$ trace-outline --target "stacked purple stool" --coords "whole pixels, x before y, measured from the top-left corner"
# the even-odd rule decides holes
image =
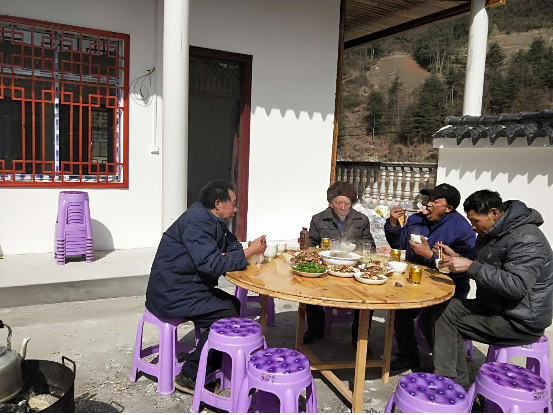
[[[331,335],[331,327],[333,323],[348,323],[353,322],[354,316],[354,310],[350,309],[345,309],[328,307],[324,307],[325,315],[325,325],[324,334],[327,336]]]
[[[90,215],[88,192],[70,191],[60,192],[58,203],[58,210],[55,231],[55,257],[59,265],[65,264],[65,257],[68,255],[86,255],[86,262],[93,262],[93,239]]]
[[[247,308],[248,302],[257,303],[261,304],[261,295],[252,296],[248,296],[248,290],[240,287],[236,286],[234,295],[238,298],[241,304],[240,313],[240,317],[244,318],[251,317],[255,317],[260,315],[260,308]],[[268,296],[267,301],[267,325],[270,327],[276,327],[275,316],[275,307],[274,298]]]
[[[538,375],[527,369],[507,363],[492,362],[482,365],[476,378],[475,382],[468,392],[470,403],[476,395],[482,395],[486,400],[486,404],[491,403],[499,408],[503,413],[520,412],[548,412],[548,394],[546,390],[548,386],[545,380]]]
[[[201,402],[231,413],[236,412],[238,393],[246,374],[246,364],[249,355],[258,349],[266,347],[260,324],[250,319],[237,317],[218,320],[211,325],[208,338],[202,350],[200,358],[191,412],[195,413],[199,412]],[[223,353],[222,368],[210,374],[206,373],[207,369],[207,360],[209,351],[213,349]],[[220,391],[231,388],[230,398],[218,395],[207,390],[204,386],[216,379],[220,379]]]
[[[449,378],[434,374],[420,373],[411,373],[400,378],[397,389],[388,401],[385,411],[387,413],[391,413],[395,411],[396,407],[403,412],[410,413],[471,413],[472,402],[463,387]]]
[[[518,356],[527,358],[526,369],[530,370],[546,381],[547,387],[546,389],[547,393],[548,411],[552,413],[551,398],[551,368],[550,364],[548,339],[544,334],[538,342],[529,345],[517,346],[498,346],[490,345],[488,351],[486,362],[489,363],[493,362],[508,363],[512,357]]]
[[[146,309],[139,323],[136,336],[132,370],[130,378],[131,382],[136,382],[136,378],[139,371],[156,377],[158,381],[158,386],[157,390],[159,395],[172,395],[175,390],[173,380],[179,373],[183,364],[177,361],[178,352],[192,352],[194,348],[179,342],[177,335],[177,327],[188,320],[175,318],[163,318],[155,315]],[[143,326],[146,322],[154,325],[159,329],[160,335],[158,344],[142,349]],[[158,363],[155,364],[144,361],[143,358],[151,355],[158,352]],[[201,334],[198,325],[195,328],[195,344],[197,345]]]
[[[271,349],[260,350],[252,354],[248,362],[247,375],[241,387],[236,410],[239,413],[246,413],[250,408],[262,413],[299,413],[298,402],[300,394],[305,388],[306,392],[306,413],[317,413],[317,401],[315,384],[310,369],[310,361],[301,353],[292,349],[280,348],[269,348]],[[257,389],[257,393],[251,401],[248,399],[251,389]],[[275,403],[275,396],[280,400],[280,408]]]

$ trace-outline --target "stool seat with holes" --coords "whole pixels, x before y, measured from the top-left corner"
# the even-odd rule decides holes
[[[396,407],[403,412],[414,413],[469,413],[472,405],[464,388],[449,378],[434,374],[422,373],[411,373],[400,378],[397,389],[388,401],[385,411],[387,413],[394,412]]]
[[[256,350],[266,346],[262,333],[262,329],[260,324],[250,319],[237,317],[218,320],[211,325],[208,338],[202,350],[199,363],[191,412],[198,413],[201,401],[221,410],[225,410],[231,413],[235,412],[240,387],[246,374],[246,365],[249,355]],[[217,350],[223,353],[222,367],[211,374],[206,373],[209,350]],[[220,391],[230,388],[230,398],[213,393],[207,390],[204,386],[216,379],[220,380]]]
[[[548,338],[544,335],[535,343],[527,345],[517,346],[502,346],[490,345],[488,351],[486,363],[495,362],[508,363],[513,356],[527,357],[526,368],[537,374],[546,381],[547,386],[546,390],[548,394],[547,400],[549,412],[553,412],[551,401],[551,372],[550,357]]]
[[[479,394],[485,398],[486,402],[491,401],[500,408],[504,412],[544,412],[548,407],[546,390],[547,386],[546,381],[536,374],[522,367],[506,363],[501,363],[493,362],[482,365],[474,383],[469,390],[469,398],[472,402],[475,396]]]
[[[292,349],[282,348],[270,348],[264,350],[260,350],[252,354],[248,362],[247,375],[240,390],[237,412],[247,412],[251,407],[262,413],[272,412],[299,413],[298,401],[300,394],[305,388],[306,392],[306,413],[317,413],[316,389],[310,369],[310,361],[301,353]],[[247,399],[251,389],[257,389],[257,394],[251,402]],[[280,400],[280,407],[276,406],[274,398],[275,396]]]

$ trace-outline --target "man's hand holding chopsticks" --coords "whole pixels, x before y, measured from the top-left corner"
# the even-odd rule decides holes
[[[434,244],[434,245],[432,249],[438,258],[443,259],[444,259],[448,257],[459,257],[459,255],[448,246],[444,244],[440,241],[439,241]],[[441,250],[441,258],[440,255],[440,248]]]
[[[469,259],[460,257],[453,257],[449,256],[451,257],[446,257],[439,262],[439,269],[447,268],[454,273],[462,273],[467,271],[473,261]]]

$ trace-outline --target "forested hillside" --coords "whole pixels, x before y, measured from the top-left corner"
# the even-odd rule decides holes
[[[444,125],[446,115],[460,115],[462,110],[469,23],[468,15],[458,19],[440,23],[345,52],[342,83],[342,104],[338,148],[338,159],[382,161],[436,161],[438,155],[432,148],[432,134]],[[553,0],[507,0],[507,5],[489,10],[490,29],[483,102],[483,112],[487,114],[538,110],[553,107]]]

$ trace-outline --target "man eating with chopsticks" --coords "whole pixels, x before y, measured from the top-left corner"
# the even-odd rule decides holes
[[[400,206],[393,207],[390,212],[390,217],[386,222],[384,229],[386,238],[392,249],[406,249],[405,260],[432,268],[436,268],[435,263],[439,256],[431,249],[438,241],[451,247],[455,246],[454,250],[465,256],[471,256],[476,236],[467,220],[456,210],[460,203],[461,197],[458,189],[444,182],[433,189],[421,189],[421,194],[428,197],[424,210],[409,216],[403,228],[399,222],[399,218],[405,215],[405,209]],[[424,335],[431,345],[432,337],[431,307],[420,309],[413,309],[397,310],[394,329],[399,352],[395,360],[391,362],[391,370],[403,370],[420,366],[420,360],[414,327],[414,320],[420,315],[419,324]],[[468,276],[462,273],[453,273],[449,275],[456,285],[454,298],[465,299],[470,289]],[[416,235],[415,239],[420,238],[420,242],[410,241],[411,235]]]

